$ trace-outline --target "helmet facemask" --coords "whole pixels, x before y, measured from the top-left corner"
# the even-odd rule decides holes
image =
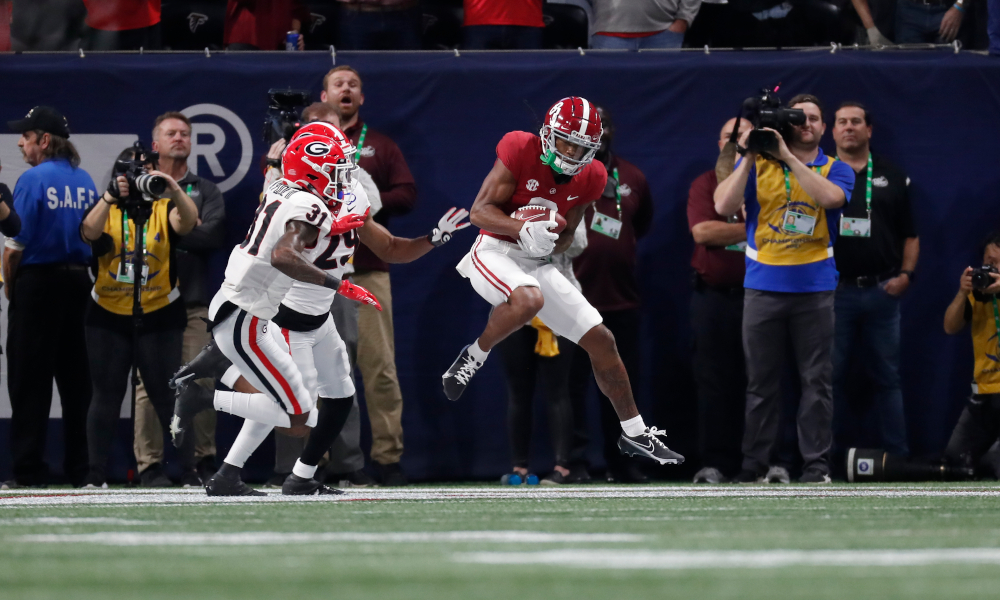
[[[543,151],[540,159],[557,173],[572,176],[580,172],[585,166],[591,162],[596,152],[600,147],[600,139],[595,142],[584,138],[575,131],[568,134],[547,124],[542,126],[540,133]],[[579,147],[585,150],[581,157],[571,156],[560,151],[555,143],[558,138]]]

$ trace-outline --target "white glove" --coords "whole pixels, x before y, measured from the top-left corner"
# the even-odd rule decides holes
[[[545,256],[551,254],[554,249],[556,240],[558,239],[559,235],[553,232],[549,231],[549,227],[555,227],[556,223],[554,219],[544,221],[533,221],[525,222],[520,231],[518,243],[519,247],[530,256],[536,258]]]
[[[436,247],[440,246],[449,241],[455,231],[468,227],[471,223],[470,222],[460,223],[470,213],[465,209],[459,209],[452,207],[439,221],[437,225],[428,236],[428,241]]]
[[[873,27],[866,29],[866,32],[871,46],[889,46],[893,45],[893,42],[886,38],[874,25]]]

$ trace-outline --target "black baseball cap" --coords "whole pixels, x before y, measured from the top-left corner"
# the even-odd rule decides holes
[[[65,138],[71,137],[67,120],[61,113],[52,107],[42,106],[36,106],[29,111],[24,119],[7,122],[11,131],[18,133],[29,131],[39,130]]]

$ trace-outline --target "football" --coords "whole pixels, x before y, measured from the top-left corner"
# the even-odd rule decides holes
[[[564,217],[553,210],[553,209],[542,206],[534,205],[528,205],[520,208],[510,215],[512,218],[523,221],[544,221],[552,219],[550,215],[554,214],[556,225],[549,230],[555,233],[559,233],[563,231],[567,223]]]

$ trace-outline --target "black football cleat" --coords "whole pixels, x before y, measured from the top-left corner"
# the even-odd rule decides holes
[[[666,437],[665,432],[659,430],[655,427],[649,427],[642,433],[633,437],[627,435],[623,432],[618,442],[618,446],[622,454],[630,456],[639,456],[649,458],[661,464],[682,464],[685,460],[683,456],[669,449],[658,437]]]
[[[282,485],[282,495],[338,495],[346,493],[342,490],[329,487],[312,478],[307,479],[298,476],[293,473],[287,477]]]
[[[442,377],[443,388],[446,396],[450,401],[457,401],[465,390],[470,380],[484,363],[480,363],[475,360],[468,351],[469,344],[462,351],[457,359]]]
[[[169,385],[172,389],[176,389],[180,382],[187,380],[190,376],[194,380],[208,378],[218,380],[223,376],[232,363],[219,349],[213,339],[201,350],[197,356],[181,368],[169,381]]]
[[[175,391],[175,410],[169,426],[173,444],[177,449],[183,446],[185,432],[190,428],[193,417],[204,410],[214,410],[214,393],[207,389],[193,382],[194,374],[189,374],[184,378],[177,380]]]
[[[266,496],[266,493],[253,489],[244,483],[240,478],[238,474],[231,475],[227,475],[220,471],[211,477],[205,487],[206,492],[208,496]]]

